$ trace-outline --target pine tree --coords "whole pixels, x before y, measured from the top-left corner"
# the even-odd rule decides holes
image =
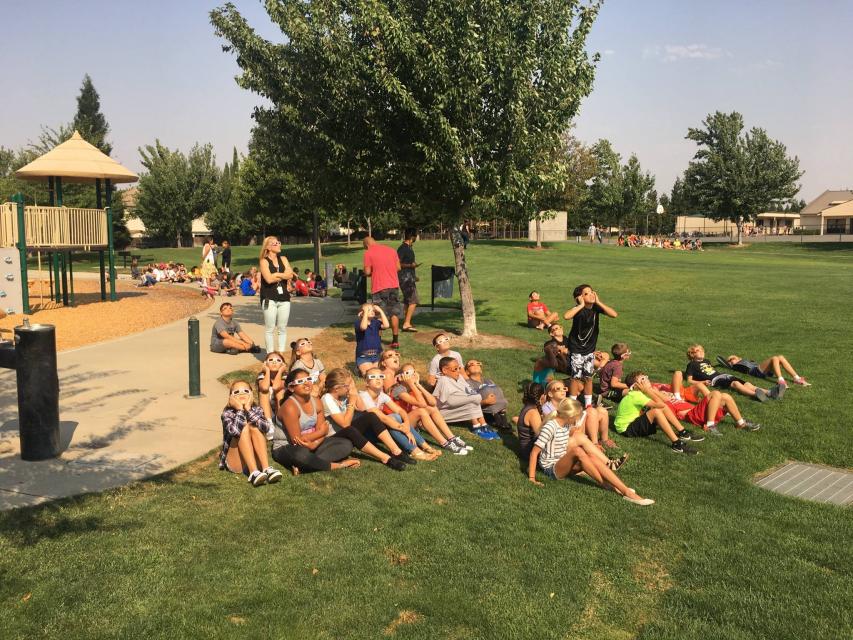
[[[77,110],[73,122],[74,127],[86,141],[95,146],[107,155],[111,154],[112,146],[106,138],[110,128],[104,116],[100,111],[100,102],[98,93],[94,86],[90,76],[85,74],[77,101]]]

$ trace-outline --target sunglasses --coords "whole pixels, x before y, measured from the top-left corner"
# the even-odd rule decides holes
[[[350,387],[348,383],[345,383],[343,384],[334,385],[333,389],[339,389],[346,388]]]
[[[473,366],[481,366],[482,364],[481,362],[477,361],[469,361],[466,366],[468,367]]]
[[[436,344],[442,344],[447,343],[449,342],[449,338],[443,337],[436,340]]]
[[[251,389],[244,389],[240,388],[242,389],[236,389],[231,391],[231,395],[235,395],[250,394],[252,393]]]
[[[302,341],[297,344],[297,348],[301,348],[307,345],[312,345],[312,342],[309,340],[305,340],[303,341]]]
[[[274,358],[268,358],[265,362],[271,363],[275,363],[282,364],[283,360],[280,358],[272,357]]]
[[[383,380],[386,378],[385,374],[369,374],[367,377],[368,380]]]
[[[566,388],[564,387],[555,387],[550,390],[553,394],[553,392],[566,391]]]
[[[281,245],[281,242],[279,241],[274,241],[269,243],[270,246],[277,246]]]
[[[307,377],[299,379],[293,381],[289,386],[297,386],[313,382],[311,378],[312,377]]]
[[[415,374],[414,373],[413,371],[410,371],[406,372],[401,372],[398,376],[398,377],[405,378],[411,377]]]
[[[451,372],[455,372],[460,370],[459,369],[458,365],[454,367],[447,366],[446,369]]]

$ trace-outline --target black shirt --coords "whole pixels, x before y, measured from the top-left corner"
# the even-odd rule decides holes
[[[404,242],[400,246],[397,250],[398,257],[401,264],[413,264],[416,262],[415,253],[412,246]],[[402,267],[399,273],[399,281],[414,281],[416,276],[415,269],[410,267]]]
[[[714,369],[713,365],[706,359],[699,361],[691,360],[688,364],[685,371],[685,377],[700,381],[708,381],[719,375],[719,372]]]
[[[272,284],[268,284],[262,274],[259,282],[261,282],[260,293],[261,299],[271,300],[281,302],[290,300],[290,294],[288,293],[286,281],[282,281]],[[280,256],[277,258],[278,264],[276,265],[271,259],[266,258],[269,265],[269,269],[271,273],[283,272],[285,269],[284,263]],[[282,293],[278,293],[280,286]]]
[[[226,269],[230,270],[231,260],[231,248],[229,247],[222,250],[222,259],[221,263],[222,267],[226,268]]]
[[[585,308],[578,312],[572,319],[572,326],[568,336],[569,349],[570,353],[582,355],[587,355],[594,352],[597,344],[597,340],[599,332],[599,317],[601,310],[595,305],[590,308]]]

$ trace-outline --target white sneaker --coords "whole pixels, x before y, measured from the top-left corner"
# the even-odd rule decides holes
[[[267,483],[268,477],[266,473],[262,471],[256,470],[249,476],[248,481],[251,484],[256,487],[260,486]]]
[[[458,446],[468,451],[472,451],[473,447],[469,445],[463,440],[458,436],[454,436],[453,440]]]
[[[267,483],[272,484],[277,482],[281,480],[282,476],[281,472],[272,467],[267,467],[263,472],[267,477]]]

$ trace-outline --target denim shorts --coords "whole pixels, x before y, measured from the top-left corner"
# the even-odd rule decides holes
[[[379,355],[377,354],[375,355],[357,355],[355,360],[356,364],[356,367],[360,368],[364,364],[379,364]]]
[[[556,470],[556,465],[552,465],[552,466],[546,469],[543,468],[542,471],[547,477],[551,479],[556,480],[558,479],[556,475],[555,468]]]

